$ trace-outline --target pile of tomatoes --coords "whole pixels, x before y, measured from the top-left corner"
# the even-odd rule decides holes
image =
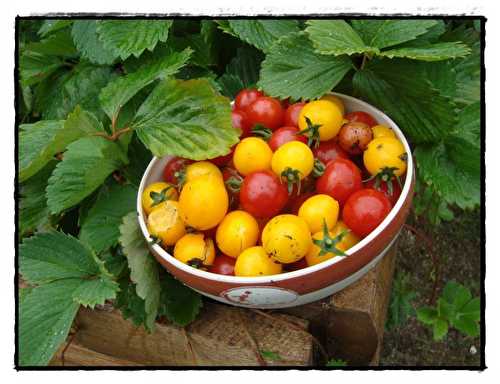
[[[404,147],[391,129],[378,123],[369,113],[358,111],[345,114],[343,102],[333,95],[326,95],[319,100],[291,104],[266,96],[256,89],[244,89],[236,96],[232,113],[233,126],[241,130],[241,138],[228,155],[198,162],[176,156],[170,159],[164,169],[164,181],[151,184],[143,192],[142,203],[152,241],[159,243],[180,261],[194,267],[225,275],[248,276],[273,275],[314,265],[337,256],[343,256],[347,250],[373,231],[386,217],[398,199],[406,169],[407,156]]]

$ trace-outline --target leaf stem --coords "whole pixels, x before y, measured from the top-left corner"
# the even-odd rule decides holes
[[[112,135],[109,135],[103,132],[98,132],[93,135],[95,136],[99,136],[111,141],[115,141],[122,135],[132,130],[131,129],[130,127],[125,127],[127,128],[124,128],[114,132]]]
[[[366,63],[367,59],[367,54],[365,54],[367,53],[363,54],[362,62],[359,69],[362,70],[363,70],[364,67]]]

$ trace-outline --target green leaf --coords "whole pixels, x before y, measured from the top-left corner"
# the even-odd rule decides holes
[[[230,147],[237,143],[239,132],[231,126],[230,109],[228,100],[217,93],[210,85],[208,80],[204,79],[183,81],[166,79],[159,83],[139,109],[131,127],[135,129],[140,140],[157,156],[163,156],[167,154],[198,160],[216,157],[227,153]]]
[[[194,291],[177,280],[168,273],[164,273],[161,279],[161,302],[159,310],[159,316],[165,316],[177,325],[184,327],[193,321],[198,314],[203,304],[201,297],[198,293]]]
[[[99,21],[93,20],[77,20],[73,22],[72,32],[73,40],[78,50],[83,57],[96,64],[112,64],[118,56],[118,53],[105,47],[103,43],[99,38],[97,32],[97,28]]]
[[[152,154],[137,137],[138,136],[134,135],[129,146],[128,151],[128,157],[133,160],[123,169],[124,175],[131,184],[138,188],[143,176],[146,169],[152,159]]]
[[[145,324],[147,317],[145,310],[145,301],[137,295],[135,284],[131,282],[129,276],[127,275],[119,281],[120,290],[117,294],[117,297],[114,303],[115,308],[119,309],[125,319],[131,319],[135,326],[139,326]]]
[[[441,318],[448,320],[453,318],[454,316],[455,311],[455,307],[453,304],[449,303],[444,299],[443,298],[439,298],[437,304],[438,316]]]
[[[418,309],[417,308],[416,314],[417,312],[417,319],[421,322],[428,325],[436,323],[438,319],[438,314],[436,309],[429,307],[422,307]]]
[[[169,40],[169,44],[178,50],[186,49],[189,47],[193,53],[189,63],[205,68],[212,66],[217,65],[218,54],[217,45],[217,41],[215,38],[216,24],[210,20],[201,20],[200,33],[187,34],[185,33],[180,36],[173,37]]]
[[[71,34],[69,29],[63,29],[65,30],[60,30],[50,35],[46,38],[40,41],[27,44],[23,49],[23,51],[29,51],[37,53],[43,55],[50,55],[66,57],[71,57],[77,55],[77,51],[75,47],[72,39]]]
[[[480,332],[479,326],[478,322],[474,320],[467,317],[461,317],[454,320],[453,320],[452,324],[456,329],[465,334],[472,337],[476,337],[479,336]]]
[[[146,49],[152,51],[158,42],[166,42],[172,22],[171,20],[103,20],[98,22],[96,29],[99,36],[99,40],[108,51],[114,52],[124,60],[132,55],[139,57]]]
[[[464,57],[470,53],[470,49],[466,45],[459,43],[448,43],[440,43],[425,45],[426,46],[402,47],[381,52],[380,55],[390,58],[398,57],[426,61],[439,61]]]
[[[292,34],[281,39],[274,45],[262,64],[259,85],[266,93],[274,97],[298,99],[313,99],[321,96],[335,87],[352,67],[350,59],[346,56],[335,57],[316,54],[311,43],[304,34]]]
[[[449,98],[444,96],[432,85],[428,79],[417,75],[420,69],[419,63],[403,60],[390,60],[384,59],[371,63],[364,69],[356,72],[353,79],[354,88],[362,97],[388,114],[403,130],[415,142],[435,142],[444,137],[452,130],[456,123],[455,105]]]
[[[127,261],[123,253],[121,246],[119,246],[113,249],[110,249],[99,254],[99,258],[104,264],[106,270],[116,279],[121,278],[127,268]]]
[[[134,210],[137,196],[137,189],[130,185],[125,185],[113,184],[111,188],[103,186],[97,200],[88,213],[81,226],[79,237],[81,241],[88,244],[97,254],[117,244],[120,233],[119,227],[122,222],[122,218],[129,212]]]
[[[185,50],[181,52],[171,52],[167,55],[146,62],[134,72],[122,77],[116,79],[101,90],[99,97],[102,107],[105,111],[110,119],[116,119],[119,111],[128,101],[142,89],[157,79],[165,78],[177,72],[188,61],[191,51]]]
[[[47,191],[48,205],[52,213],[58,213],[77,204],[99,187],[110,174],[128,161],[120,146],[116,143],[100,137],[93,136],[81,138],[68,146],[63,159],[57,166],[49,180]]]
[[[158,264],[154,258],[150,253],[138,224],[137,213],[134,211],[123,217],[123,221],[120,227],[120,241],[130,269],[130,278],[136,285],[137,296],[145,300],[145,310],[147,317],[145,323],[149,330],[154,329],[154,323],[157,315],[160,302],[160,282],[159,277]]]
[[[38,33],[40,36],[44,37],[50,34],[59,30],[67,27],[71,25],[73,21],[72,20],[64,19],[48,19],[43,21],[42,25],[39,30]]]
[[[389,19],[385,20],[381,19],[377,20],[371,19],[353,19],[351,23],[355,31],[359,34],[366,45],[380,49],[400,44],[412,40],[425,33],[431,28],[438,24],[437,20],[406,20]]]
[[[275,361],[279,361],[283,359],[282,358],[278,353],[271,351],[267,351],[261,350],[263,351],[259,351],[262,357],[263,358],[267,360]]]
[[[442,298],[457,308],[463,307],[466,303],[470,301],[472,297],[470,290],[454,281],[449,281],[443,289]]]
[[[241,90],[245,88],[245,86],[241,79],[236,75],[225,73],[217,79],[217,83],[218,83],[221,89],[221,93],[225,96],[229,97],[230,99],[234,99]]]
[[[29,86],[37,83],[48,77],[60,67],[61,67],[63,63],[62,59],[56,56],[40,54],[32,51],[24,51],[20,57],[19,66],[21,82],[23,86]]]
[[[399,326],[405,323],[410,315],[414,315],[414,309],[412,303],[416,296],[416,292],[410,289],[408,278],[408,275],[399,272],[394,279],[389,307],[388,316],[386,323],[386,328],[389,329]]]
[[[433,337],[435,341],[441,340],[447,335],[448,331],[448,322],[445,320],[441,319],[437,319],[433,326]]]
[[[100,276],[93,279],[82,281],[73,293],[73,299],[80,304],[93,309],[97,305],[103,305],[106,300],[114,299],[119,288],[119,285],[108,276]]]
[[[239,47],[237,50],[236,55],[226,67],[225,74],[235,76],[241,81],[245,88],[254,87],[259,79],[259,74],[261,63],[264,57],[261,52],[251,47]]]
[[[232,30],[228,20],[215,20],[216,23],[219,29],[223,31],[225,33],[230,35],[234,37],[238,37],[238,35]]]
[[[330,367],[338,367],[347,366],[347,362],[341,359],[330,359],[326,364],[325,366]]]
[[[99,275],[100,271],[95,258],[91,251],[76,239],[69,235],[60,232],[53,231],[45,233],[40,233],[30,238],[26,238],[20,246],[20,272],[24,279],[32,284],[40,284],[66,278],[77,278],[84,279],[93,277]]]
[[[43,366],[48,364],[61,343],[65,341],[74,318],[80,305],[72,299],[72,293],[79,285],[79,279],[64,279],[34,289],[20,302],[19,321],[19,365],[24,366]]]
[[[275,19],[248,19],[246,20],[228,20],[231,30],[242,40],[265,52],[269,51],[272,44],[281,37],[290,33],[296,32],[300,31],[297,20]]]
[[[323,54],[330,55],[341,55],[345,54],[350,55],[357,53],[378,53],[379,49],[366,46],[361,38],[345,20],[310,20],[306,22],[308,26],[306,30],[317,52]]]
[[[48,208],[45,194],[45,190],[50,176],[56,164],[56,161],[51,161],[39,172],[24,183],[20,184],[19,215],[19,229],[21,237],[38,229],[49,226],[50,213]]]

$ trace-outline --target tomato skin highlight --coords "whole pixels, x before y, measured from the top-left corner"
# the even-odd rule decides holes
[[[185,158],[177,157],[172,157],[165,166],[163,173],[163,177],[165,181],[172,184],[177,185],[180,181],[176,175],[176,173],[182,173],[188,164],[194,163],[193,161]]]
[[[245,108],[245,113],[246,112],[252,128],[257,124],[261,124],[267,128],[274,130],[282,126],[284,119],[284,109],[279,101],[270,97],[264,96],[257,99]]]
[[[346,201],[350,195],[362,188],[362,183],[361,172],[357,166],[352,161],[338,157],[336,160],[332,160],[327,166],[324,173],[316,182],[316,189],[318,193],[330,195],[332,197],[342,206]]]
[[[242,90],[236,95],[234,104],[235,110],[238,109],[243,110],[250,105],[253,101],[257,100],[257,98],[264,96],[263,92],[259,91],[255,89],[250,88],[248,89],[244,89]]]
[[[284,121],[284,125],[287,126],[293,126],[298,127],[298,123],[300,112],[302,109],[306,104],[305,102],[300,102],[289,105],[285,112]]]
[[[369,114],[365,112],[361,111],[355,111],[345,115],[344,118],[350,122],[359,122],[367,124],[370,128],[378,124],[376,120]]]
[[[280,179],[272,172],[267,170],[265,171],[258,171],[250,174],[245,177],[241,186],[240,193],[240,203],[243,209],[258,218],[268,218],[276,215],[284,208],[288,200],[288,193],[285,185],[281,183]]]
[[[291,126],[284,126],[274,131],[269,140],[268,144],[274,153],[277,149],[281,146],[286,143],[292,141],[300,141],[307,145],[307,137],[298,134],[299,132],[298,128]]]
[[[364,237],[371,233],[384,219],[388,214],[392,207],[391,203],[384,193],[373,189],[362,189],[352,194],[346,202],[343,208],[342,215],[343,221],[357,236]]]
[[[234,268],[236,261],[236,259],[223,254],[219,254],[221,255],[216,256],[213,263],[209,268],[208,271],[212,273],[229,276],[234,276]]]
[[[241,138],[247,137],[251,135],[251,128],[252,128],[247,115],[244,111],[239,109],[236,109],[231,112],[232,126],[235,128],[239,128],[241,131],[240,139]]]
[[[338,135],[338,141],[341,147],[347,152],[352,155],[358,155],[362,153],[367,147],[370,142],[373,138],[373,134],[371,128],[367,124],[359,122],[351,122],[344,125],[341,129]]]
[[[397,138],[396,135],[392,129],[386,126],[382,125],[376,125],[372,127],[371,127],[373,135],[373,138],[384,137],[388,137]]]
[[[228,256],[236,258],[247,248],[255,246],[259,237],[260,230],[256,219],[247,212],[242,210],[236,210],[227,214],[218,226],[216,234],[216,242],[219,249]]]
[[[320,142],[318,147],[313,148],[313,153],[315,157],[321,161],[324,165],[328,165],[329,162],[336,159],[340,157],[340,158],[349,159],[348,153],[342,149],[335,139],[331,140]]]

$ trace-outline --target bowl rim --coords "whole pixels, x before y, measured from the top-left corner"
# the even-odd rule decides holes
[[[329,267],[348,257],[370,243],[375,238],[383,231],[396,216],[401,209],[410,192],[413,177],[415,171],[411,149],[403,133],[397,124],[388,116],[377,108],[366,102],[351,96],[335,92],[330,92],[330,94],[362,105],[368,109],[375,111],[377,115],[383,116],[389,123],[390,127],[395,133],[398,139],[402,142],[408,156],[405,182],[399,199],[384,220],[367,236],[358,243],[345,252],[347,256],[337,256],[318,264],[297,270],[274,275],[250,277],[228,276],[213,273],[194,268],[178,260],[159,245],[150,243],[150,247],[167,262],[187,273],[206,279],[225,283],[236,284],[252,284],[275,283],[281,281],[304,276]],[[147,177],[155,164],[160,158],[154,156],[145,170],[140,183],[137,196],[137,209],[139,225],[145,238],[149,240],[150,236],[148,231],[142,207],[142,195]]]

